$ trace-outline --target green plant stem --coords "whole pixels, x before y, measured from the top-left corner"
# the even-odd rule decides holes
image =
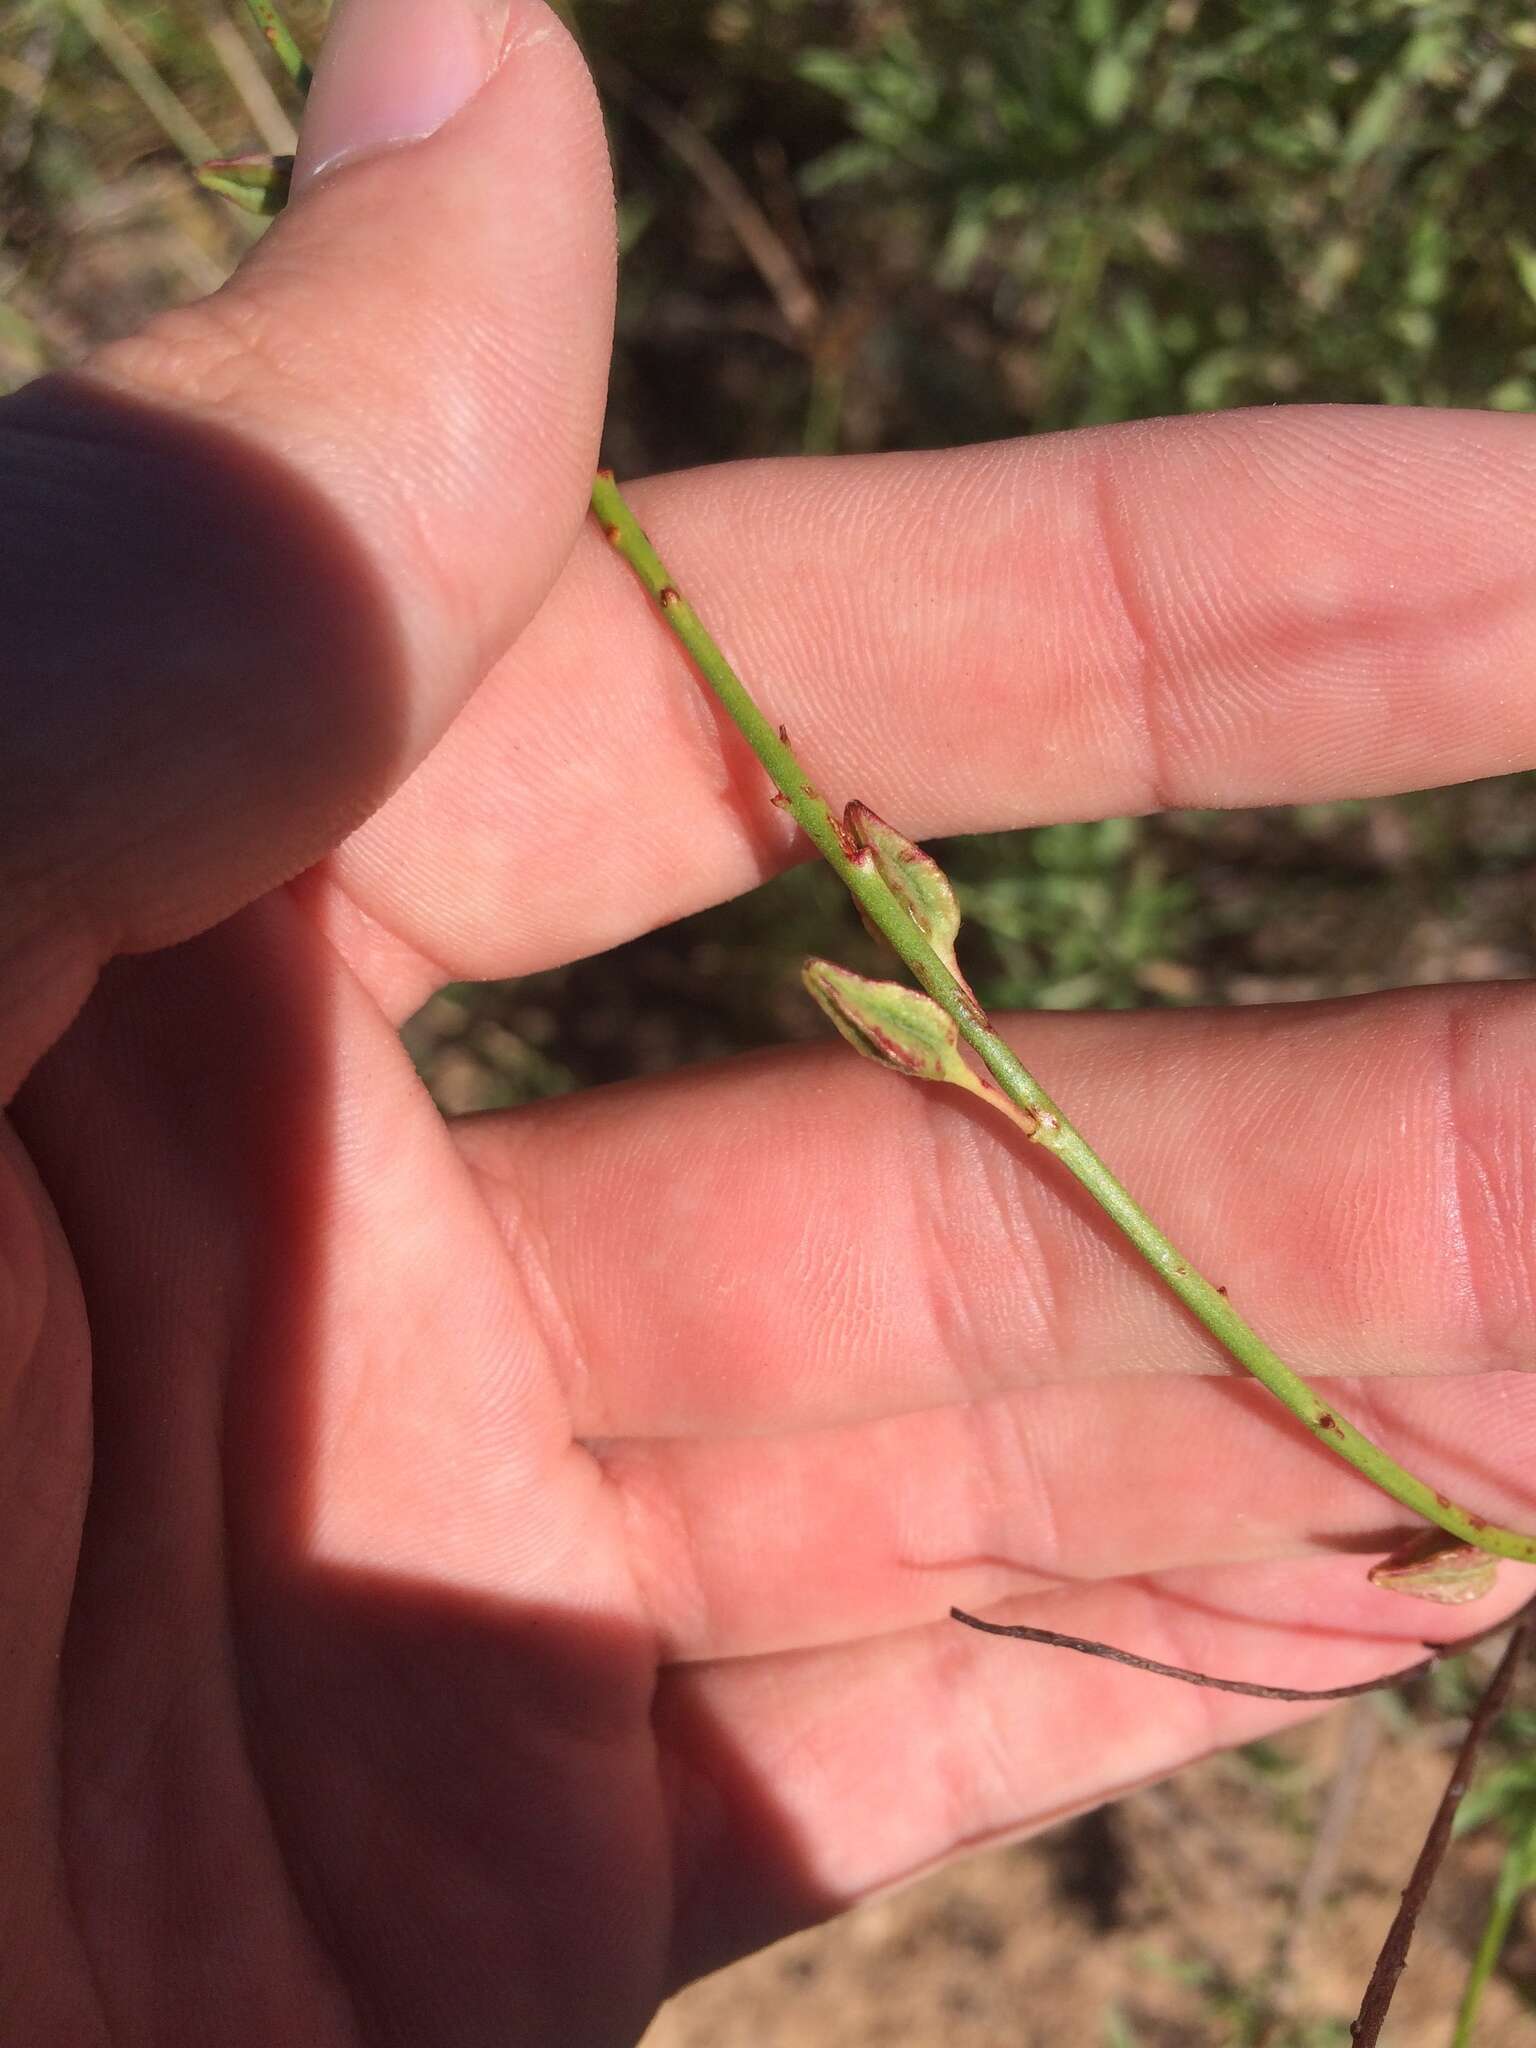
[[[1516,1906],[1527,1889],[1536,1881],[1536,1820],[1532,1820],[1509,1842],[1499,1872],[1494,1895],[1459,2007],[1451,2048],[1472,2048],[1475,2023],[1485,1988],[1505,1944]]]
[[[1314,1436],[1397,1502],[1481,1551],[1536,1563],[1536,1537],[1490,1523],[1406,1471],[1321,1397],[1272,1350],[1149,1218],[984,1018],[978,1018],[957,983],[872,864],[848,839],[823,796],[810,784],[784,733],[765,717],[691,606],[682,596],[608,472],[601,472],[592,487],[592,509],[612,544],[657,603],[666,622],[776,785],[790,813],[929,996],[947,1012],[1008,1099],[1034,1121],[1032,1135],[1088,1192],[1173,1293],[1231,1355],[1297,1417]]]
[[[287,24],[273,0],[245,0],[258,29],[301,94],[307,94],[312,78],[312,70]]]

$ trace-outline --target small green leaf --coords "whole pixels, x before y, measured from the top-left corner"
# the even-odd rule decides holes
[[[1396,137],[1401,136],[1412,93],[1412,82],[1402,71],[1383,73],[1357,109],[1344,136],[1340,157],[1341,165],[1350,170],[1358,168]]]
[[[1527,240],[1517,235],[1507,237],[1506,246],[1517,278],[1527,297],[1536,305],[1536,250]]]
[[[1508,1833],[1536,1824],[1536,1771],[1529,1756],[1519,1759],[1513,1764],[1482,1774],[1457,1810],[1453,1831],[1458,1838],[1492,1819],[1500,1821]]]
[[[208,161],[196,167],[195,178],[205,189],[253,213],[272,216],[281,212],[288,202],[294,160],[292,156],[275,156],[258,153]]]
[[[1136,89],[1138,72],[1123,48],[1110,45],[1099,50],[1090,66],[1084,88],[1084,103],[1091,118],[1098,127],[1107,128],[1115,126],[1126,112]]]
[[[856,799],[845,807],[844,828],[856,845],[870,849],[876,870],[954,977],[979,1021],[983,1013],[956,961],[955,942],[962,918],[953,888],[935,860]]]
[[[1417,1535],[1370,1570],[1370,1582],[1388,1590],[1445,1605],[1466,1605],[1495,1589],[1498,1559],[1435,1528]]]
[[[951,1083],[989,1100],[991,1091],[967,1065],[961,1054],[957,1024],[925,994],[896,983],[876,981],[820,959],[809,959],[802,970],[806,987],[843,1037],[863,1056],[909,1077]]]

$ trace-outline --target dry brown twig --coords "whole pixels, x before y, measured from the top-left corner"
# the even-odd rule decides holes
[[[1530,1636],[1535,1602],[1522,1609],[1498,1665],[1473,1714],[1450,1777],[1378,1957],[1350,2035],[1355,2048],[1375,2048],[1403,1970],[1419,1916],[1448,1845],[1456,1813],[1469,1786],[1480,1747],[1507,1700]]]
[[[218,6],[208,6],[205,30],[208,42],[266,149],[277,155],[293,154],[297,139],[295,127],[268,80],[267,73],[228,13]]]
[[[691,173],[721,213],[747,257],[770,292],[794,341],[807,355],[815,352],[823,321],[823,311],[817,295],[785,241],[734,169],[696,125],[672,110],[615,65],[603,66],[603,83],[649,128]]]

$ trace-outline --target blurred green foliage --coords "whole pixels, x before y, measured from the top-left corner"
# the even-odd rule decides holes
[[[768,145],[783,180],[780,214],[797,213],[836,347],[855,353],[862,396],[843,425],[849,445],[893,445],[1289,398],[1528,407],[1536,400],[1536,257],[1525,200],[1536,164],[1536,19],[1515,0],[1094,0],[857,0],[691,8],[589,0],[580,17],[593,50],[675,104],[738,166]],[[677,226],[676,208],[657,201],[655,150],[635,135],[621,157],[638,245]],[[777,445],[794,445],[793,388],[767,394]],[[667,287],[640,261],[631,285],[643,320]]]
[[[807,190],[873,181],[925,208],[942,283],[985,289],[992,318],[1046,339],[1039,407],[1054,424],[1305,395],[1410,402],[1517,402],[1511,375],[1531,368],[1533,261],[1521,192],[1531,169],[1533,20],[1516,5],[1355,0],[1355,4],[1121,5],[1112,0],[1039,8],[966,0],[903,11],[859,52],[809,50],[800,71],[840,99],[858,136],[806,167]]]
[[[1014,431],[1286,397],[1528,407],[1536,403],[1536,247],[1525,198],[1536,170],[1536,17],[1509,0],[961,0],[580,0],[569,9],[612,105],[628,251],[625,337],[641,355],[740,346],[760,367],[775,350],[783,360],[752,384],[753,420],[713,434],[706,454],[800,444],[816,352],[833,353],[858,396],[840,427],[851,446],[956,439],[966,422]],[[5,299],[20,313],[51,270],[50,228],[86,194],[172,147],[100,33],[104,16],[222,150],[260,141],[207,28],[241,11],[194,0],[12,0],[0,29],[0,169],[8,179]],[[733,167],[817,295],[820,332],[789,335],[729,221],[650,116],[656,106]],[[301,0],[288,11],[312,45],[325,9]],[[662,412],[657,438],[688,428]]]
[[[1129,1008],[1146,1000],[1145,972],[1149,964],[1179,957],[1193,901],[1189,882],[1172,875],[1138,819],[1045,826],[1026,836],[991,835],[961,843],[950,862],[975,949],[990,956],[975,960],[975,973],[994,1007]]]

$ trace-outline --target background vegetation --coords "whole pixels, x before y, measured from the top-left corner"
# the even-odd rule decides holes
[[[1536,409],[1536,16],[1513,0],[579,0],[575,18],[610,107],[625,254],[609,450],[623,473],[753,454],[934,445],[1189,409],[1312,399]],[[954,843],[943,854],[965,897],[977,989],[998,1007],[1254,1002],[1441,979],[1528,976],[1536,969],[1536,788],[1528,776],[1379,803],[1078,824]],[[0,385],[11,386],[221,279],[256,229],[191,186],[186,159],[285,142],[292,103],[226,0],[7,0],[0,21]],[[796,974],[808,949],[858,962],[839,890],[808,868],[748,898],[604,956],[516,986],[447,990],[412,1027],[412,1046],[446,1107],[509,1103],[819,1029]],[[1211,2042],[1319,2040],[1211,1959],[1209,1917],[1174,1970]],[[1161,2041],[1142,1984],[1103,2005],[1105,2041]],[[1536,1945],[1517,1921],[1505,1987],[1536,1986]],[[1434,1746],[1446,1724],[1427,1711],[1399,1734]],[[289,13],[314,43],[324,8],[296,0]]]

